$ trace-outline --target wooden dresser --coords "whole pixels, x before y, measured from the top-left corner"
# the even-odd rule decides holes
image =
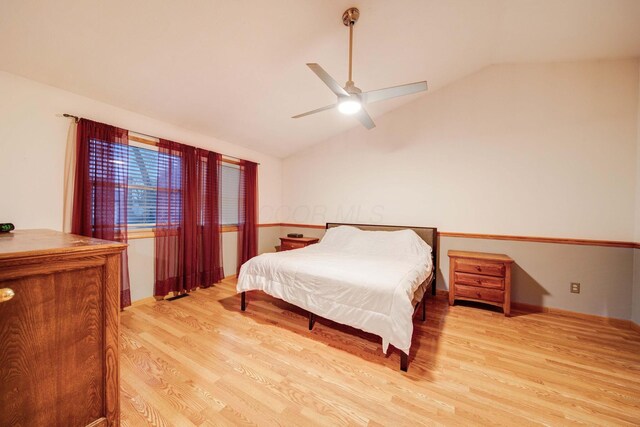
[[[499,306],[503,308],[505,316],[510,316],[511,282],[511,267],[513,260],[508,255],[486,253],[449,250],[448,255],[450,259],[449,292],[449,304],[453,305],[456,299],[476,301]]]
[[[303,238],[281,237],[280,240],[281,242],[280,251],[284,251],[289,250],[302,248],[318,242],[320,238],[301,237]]]
[[[45,230],[24,230],[0,235],[0,426],[119,426],[119,308],[121,252],[127,245]]]

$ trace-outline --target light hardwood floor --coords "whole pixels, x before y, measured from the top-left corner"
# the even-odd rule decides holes
[[[319,318],[313,331],[308,331],[305,312],[262,294],[249,295],[247,311],[241,312],[231,279],[212,288],[197,291],[185,298],[171,302],[149,303],[129,308],[121,315],[121,405],[123,426],[203,426],[248,424],[301,426],[316,425],[520,425],[640,425],[640,332],[600,322],[551,313],[525,314],[517,312],[507,319],[499,311],[460,305],[449,308],[445,297],[429,300],[427,322],[414,321],[415,330],[408,373],[400,372],[398,351],[385,358],[378,338]]]

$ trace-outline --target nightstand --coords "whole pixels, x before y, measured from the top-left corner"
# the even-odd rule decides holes
[[[280,251],[285,251],[289,250],[302,248],[318,242],[320,238],[312,238],[306,237],[299,238],[285,237],[281,237],[280,240],[281,242]]]
[[[456,299],[476,301],[502,307],[505,315],[510,317],[511,281],[511,267],[513,260],[508,255],[476,252],[472,252],[449,250],[448,255],[450,259],[449,292],[449,304],[453,305]]]

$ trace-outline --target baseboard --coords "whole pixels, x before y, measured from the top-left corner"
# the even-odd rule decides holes
[[[178,292],[171,292],[163,297],[160,297],[152,296],[139,299],[141,300],[132,301],[131,306],[131,307],[135,306],[148,304],[153,302],[162,301],[166,299],[172,298],[180,295],[180,293]],[[197,291],[197,287],[196,289],[192,289],[192,291]]]
[[[152,296],[144,298],[143,298],[132,302],[130,307],[133,307],[146,304],[153,302],[155,302],[155,298]]]
[[[609,324],[614,326],[625,327],[633,329],[632,325],[638,326],[635,323],[629,320],[608,317],[583,313],[562,309],[516,302],[512,302],[511,306],[514,310],[531,313],[546,313],[570,317],[586,320]]]
[[[568,310],[517,302],[511,302],[511,310],[526,313],[546,313],[558,315],[608,324],[613,326],[631,329],[639,333],[640,333],[640,325],[630,320],[620,319],[577,312]],[[437,289],[436,292],[437,297],[448,297],[449,293],[448,290]]]
[[[546,313],[550,312],[550,308],[548,307],[517,302],[511,302],[511,308],[518,311],[530,313]]]
[[[143,298],[138,300],[132,301],[131,307],[148,304],[153,302],[165,300],[170,298],[174,298],[181,295],[180,293],[176,292],[171,292],[165,296],[161,298],[157,298],[153,296]],[[228,276],[225,276],[222,280],[232,279],[236,278],[236,274]],[[201,287],[196,287],[188,292],[196,292]]]
[[[619,319],[582,313],[550,307],[541,306],[517,302],[511,302],[511,308],[516,311],[528,313],[547,313],[565,316],[580,319],[594,321],[620,327],[628,328],[640,333],[640,325],[630,320]],[[132,302],[131,307],[152,303],[156,301],[154,297],[146,297]],[[448,298],[449,293],[448,290],[436,289],[436,298]],[[236,279],[236,274],[227,276],[222,280],[232,279]]]

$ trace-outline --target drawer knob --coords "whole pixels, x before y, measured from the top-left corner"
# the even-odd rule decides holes
[[[0,290],[0,303],[5,302],[10,300],[15,296],[15,292],[12,289],[8,288],[3,288],[1,289]]]

